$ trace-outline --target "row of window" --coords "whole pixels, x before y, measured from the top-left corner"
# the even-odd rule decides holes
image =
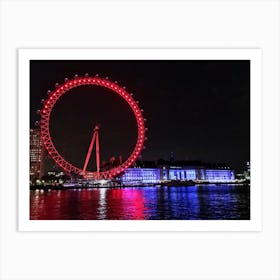
[[[195,170],[170,170],[169,172],[169,176],[171,180],[193,180],[197,179],[197,174]]]
[[[140,170],[128,169],[122,177],[123,180],[139,180],[143,181],[146,180],[151,181],[163,179],[164,180],[170,179],[171,180],[198,180],[196,179],[211,181],[227,181],[234,180],[234,173],[230,170],[197,170],[193,169],[185,170],[169,170],[169,174],[164,170],[162,174],[162,178],[160,178],[160,169],[148,170]]]
[[[232,171],[226,170],[206,170],[205,173],[206,180],[211,181],[231,180],[233,180],[234,179],[234,175]]]

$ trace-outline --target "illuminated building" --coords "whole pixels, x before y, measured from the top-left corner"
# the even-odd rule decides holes
[[[235,180],[234,172],[232,170],[216,169],[206,169],[205,172],[205,181],[210,182],[229,182]]]
[[[244,176],[246,180],[250,180],[250,162],[247,162],[246,165],[246,171],[244,172]]]
[[[235,180],[235,176],[234,171],[229,169],[228,167],[224,168],[216,168],[194,167],[188,167],[165,166],[158,168],[130,168],[122,175],[121,180],[123,184],[136,184],[147,183],[151,184],[158,183],[166,181],[191,181],[203,183],[204,182],[211,183],[232,182]]]
[[[124,184],[151,183],[158,183],[160,180],[160,169],[158,168],[128,168],[124,174],[122,175],[121,179]]]
[[[37,129],[30,129],[30,179],[33,183],[35,179],[39,179],[42,177],[43,173],[43,152],[44,154],[43,144],[41,139],[39,130]]]
[[[166,176],[162,176],[163,180],[177,180],[181,181],[188,180],[196,180],[198,177],[197,170],[195,169],[185,169],[178,167],[170,167],[168,171],[165,174],[164,172],[162,173]]]

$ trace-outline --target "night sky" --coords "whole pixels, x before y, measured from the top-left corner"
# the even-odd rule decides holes
[[[53,90],[56,82],[63,83],[65,77],[70,79],[76,74],[83,77],[86,72],[93,76],[98,73],[100,77],[108,77],[112,81],[118,81],[119,85],[126,86],[128,92],[133,93],[140,106],[144,111],[144,116],[147,120],[147,135],[146,148],[142,154],[143,160],[168,159],[173,151],[175,160],[199,160],[212,163],[224,162],[230,165],[237,170],[241,170],[245,168],[246,161],[250,161],[250,61],[181,60],[149,61],[137,60],[117,61],[102,61],[58,61],[33,61],[30,64],[30,127],[34,127],[34,122],[40,119],[35,110],[42,108],[40,100],[47,97],[47,90]],[[110,90],[95,86],[83,86],[71,90],[61,97],[55,106],[51,116],[51,133],[55,147],[64,158],[78,167],[82,168],[92,136],[94,127],[97,123],[101,124],[100,133],[100,143],[101,161],[108,161],[110,157],[122,155],[124,159],[131,153],[136,142],[137,133],[136,122],[134,115],[126,102]],[[94,156],[87,169],[94,169]]]

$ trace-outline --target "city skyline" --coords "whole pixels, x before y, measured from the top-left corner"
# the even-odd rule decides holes
[[[242,169],[250,157],[250,61],[245,61],[30,61],[30,83],[31,95],[30,128],[39,117],[35,111],[41,108],[40,100],[46,97],[47,89],[53,89],[56,82],[63,83],[65,77],[71,78],[76,74],[82,76],[86,73],[93,75],[97,73],[102,77],[108,76],[113,81],[117,80],[122,85],[127,87],[128,92],[133,92],[136,99],[140,101],[140,107],[144,109],[144,115],[148,120],[147,124],[148,130],[146,148],[142,154],[144,159],[151,160],[162,158],[169,159],[171,151],[176,159],[185,160],[200,160],[210,162],[224,162],[232,165],[234,169]],[[51,131],[55,146],[69,161],[79,165],[83,163],[88,146],[95,123],[101,123],[101,160],[109,160],[110,156],[129,155],[135,143],[137,132],[134,117],[127,104],[108,90],[97,87],[81,87],[72,90],[55,105],[51,120]],[[95,163],[91,162],[92,169]]]

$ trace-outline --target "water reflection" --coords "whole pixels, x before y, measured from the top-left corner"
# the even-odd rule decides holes
[[[100,190],[99,206],[98,209],[98,219],[106,219],[106,190],[108,189],[104,188],[103,188],[101,189]]]
[[[103,220],[105,219],[112,220],[194,220],[245,219],[250,219],[250,191],[248,186],[238,186],[224,185],[220,186],[210,185],[206,186],[165,187],[123,188],[105,189],[107,188],[75,190],[30,191],[30,207],[31,219],[54,220],[52,219],[85,220]]]

